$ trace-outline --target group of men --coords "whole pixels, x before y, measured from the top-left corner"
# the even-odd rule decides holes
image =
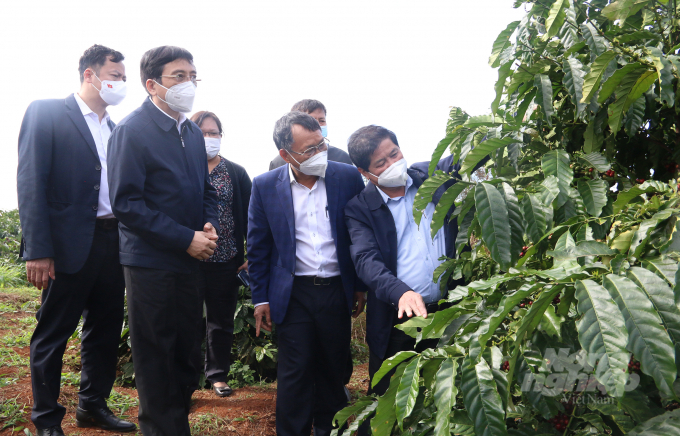
[[[105,110],[125,97],[126,75],[122,53],[96,44],[79,59],[80,90],[65,99],[34,101],[27,110],[19,135],[18,198],[23,235],[22,248],[29,281],[43,291],[31,345],[31,369],[34,403],[31,417],[39,435],[60,436],[65,409],[58,402],[62,361],[66,344],[82,317],[81,378],[76,424],[121,432],[136,430],[136,426],[113,415],[106,403],[115,378],[118,343],[126,297],[139,400],[139,425],[144,435],[190,435],[188,418],[192,394],[198,385],[203,300],[197,284],[198,263],[213,253],[219,225],[214,187],[210,186],[203,133],[185,114],[191,112],[198,79],[191,53],[179,47],[163,46],[146,51],[140,63],[141,82],[148,94],[142,105],[115,126]],[[286,114],[275,123],[273,138],[279,153],[266,173],[254,178],[248,215],[247,254],[257,333],[276,322],[278,334],[276,434],[285,436],[330,435],[333,415],[348,404],[344,390],[350,358],[351,316],[362,312],[367,299],[367,341],[370,349],[369,372],[372,379],[384,360],[400,351],[414,349],[415,340],[394,327],[402,321],[439,310],[440,290],[432,275],[444,255],[453,256],[456,223],[447,224],[432,238],[429,229],[436,201],[428,205],[418,227],[412,214],[416,191],[428,175],[426,162],[408,167],[394,133],[380,126],[363,126],[348,139],[348,154],[330,146],[326,137],[325,107],[318,102]],[[384,393],[390,381],[387,376],[368,392]],[[450,157],[437,164],[440,170],[456,171]]]

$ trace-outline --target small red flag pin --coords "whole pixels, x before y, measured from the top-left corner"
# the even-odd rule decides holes
[[[110,84],[107,84],[108,88],[112,88],[114,87]]]

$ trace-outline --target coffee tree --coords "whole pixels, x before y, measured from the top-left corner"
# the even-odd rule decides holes
[[[420,188],[413,208],[417,218],[438,189],[454,178],[436,206],[431,231],[436,233],[448,219],[458,219],[457,258],[446,260],[435,273],[448,307],[426,318],[414,318],[398,327],[418,340],[438,338],[438,347],[421,352],[402,352],[385,362],[372,383],[392,374],[389,388],[383,397],[364,397],[335,416],[341,434],[351,434],[367,419],[373,435],[577,435],[596,434],[659,435],[680,434],[679,382],[680,352],[680,203],[677,166],[680,137],[679,73],[680,9],[674,0],[543,0],[530,3],[514,2],[527,11],[523,20],[510,23],[495,41],[489,62],[499,75],[491,115],[473,116],[453,107],[444,137],[433,153],[429,179]],[[447,149],[462,166],[456,175],[434,172],[435,164]],[[481,163],[491,175],[490,179],[472,184],[469,176]],[[467,285],[448,289],[447,282],[464,277]]]

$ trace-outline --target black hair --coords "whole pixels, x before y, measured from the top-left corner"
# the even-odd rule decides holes
[[[293,125],[300,125],[305,129],[313,132],[321,129],[318,121],[306,113],[298,111],[293,111],[286,114],[276,122],[273,134],[273,138],[276,145],[279,150],[284,149],[290,151],[294,141],[292,131]]]
[[[147,80],[151,79],[159,82],[165,65],[178,59],[183,59],[193,64],[193,56],[188,50],[174,46],[162,46],[148,50],[141,58],[140,65],[141,82],[145,89]]]
[[[357,167],[367,171],[370,165],[371,157],[382,141],[388,138],[396,145],[399,146],[396,136],[393,132],[383,127],[374,125],[371,125],[360,128],[351,135],[348,141],[348,149],[351,160]]]
[[[117,63],[124,60],[123,54],[117,51],[101,45],[95,44],[86,50],[80,58],[79,63],[79,68],[80,82],[83,83],[84,79],[84,72],[89,68],[93,69],[98,76],[100,69],[110,57],[111,62]]]
[[[199,111],[192,115],[191,120],[200,128],[203,122],[208,118],[212,118],[217,125],[219,132],[223,134],[222,125],[219,119],[213,112],[205,111]]]
[[[310,114],[318,109],[322,109],[325,115],[326,113],[326,109],[324,105],[320,101],[311,99],[304,99],[294,104],[290,111],[298,111]]]

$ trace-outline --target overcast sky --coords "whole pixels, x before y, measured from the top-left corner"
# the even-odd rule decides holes
[[[374,123],[395,131],[408,163],[429,159],[434,146],[444,135],[449,106],[459,106],[472,115],[488,114],[497,74],[487,63],[493,40],[508,23],[521,17],[524,11],[512,9],[513,0],[471,1],[452,0],[444,1],[234,1],[228,0],[83,2],[71,0],[46,1],[4,1],[0,30],[0,49],[7,60],[0,111],[0,209],[16,208],[17,138],[24,113],[31,100],[65,97],[79,89],[78,61],[84,50],[96,42],[124,53],[129,89],[125,102],[108,110],[115,123],[141,104],[146,95],[139,76],[139,62],[144,51],[160,45],[178,45],[192,52],[200,81],[193,110],[209,110],[219,115],[225,131],[221,155],[245,167],[252,178],[268,170],[269,161],[278,153],[272,139],[273,124],[297,101],[306,98],[320,99],[327,107],[328,137],[332,144],[346,150],[347,139],[357,128]]]

